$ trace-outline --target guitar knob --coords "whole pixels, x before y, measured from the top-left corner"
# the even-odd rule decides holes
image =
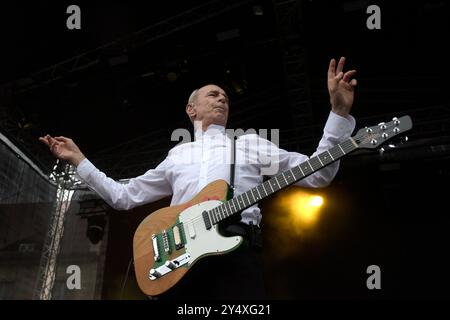
[[[396,126],[393,130],[394,133],[399,133],[400,131],[401,130],[397,127]]]
[[[376,145],[377,144],[377,140],[375,139],[373,139],[370,141],[372,145]]]
[[[156,270],[152,268],[150,271],[150,275],[155,277],[156,278],[162,277],[161,276],[161,274]]]
[[[384,139],[387,139],[388,138],[388,134],[384,132],[382,135],[383,140]]]
[[[177,266],[172,261],[168,260],[165,262],[165,266],[172,270],[174,270]]]

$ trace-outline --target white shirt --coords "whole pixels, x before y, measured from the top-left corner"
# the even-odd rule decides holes
[[[189,201],[208,184],[218,179],[230,182],[231,140],[226,134],[224,126],[212,125],[204,133],[201,129],[195,132],[195,141],[177,145],[169,151],[168,156],[158,166],[135,178],[130,179],[127,184],[116,182],[97,169],[88,159],[84,159],[77,167],[77,172],[80,178],[97,193],[112,207],[118,210],[127,210],[172,195],[171,205],[176,205]],[[236,139],[235,196],[240,194],[254,187],[263,182],[263,175],[273,175],[290,169],[309,159],[308,156],[295,152],[289,152],[279,148],[273,143],[255,134],[245,134]],[[324,133],[313,156],[318,154],[349,138],[355,127],[355,120],[350,114],[345,118],[331,112],[324,128]],[[306,187],[325,187],[330,183],[337,173],[339,166],[339,161],[337,161],[296,183],[296,185]],[[242,221],[246,223],[252,222],[259,226],[261,219],[260,208],[256,204],[242,211]]]

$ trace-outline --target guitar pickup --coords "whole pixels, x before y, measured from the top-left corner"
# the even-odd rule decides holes
[[[183,243],[181,235],[181,231],[178,225],[175,225],[172,229],[174,240],[174,242],[176,250],[178,250],[184,247],[184,243]]]
[[[158,244],[157,237],[154,233],[152,236],[152,240],[154,255],[154,261],[159,261],[161,258],[159,253],[159,249]]]

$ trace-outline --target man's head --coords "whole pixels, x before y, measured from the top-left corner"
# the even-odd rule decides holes
[[[186,108],[186,112],[191,120],[195,125],[201,121],[202,129],[205,130],[212,124],[226,126],[229,108],[229,100],[224,90],[217,86],[210,84],[195,90],[193,92],[189,98]]]

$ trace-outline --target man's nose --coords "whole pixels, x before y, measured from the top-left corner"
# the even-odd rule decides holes
[[[219,101],[223,103],[226,103],[226,99],[225,96],[221,95],[219,95]]]

